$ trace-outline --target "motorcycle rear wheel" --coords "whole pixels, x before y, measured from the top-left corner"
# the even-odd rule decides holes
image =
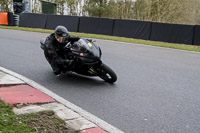
[[[113,83],[117,81],[117,76],[113,70],[111,68],[104,64],[101,64],[100,68],[99,66],[99,72],[98,70],[99,76],[99,77],[106,81],[106,82]]]

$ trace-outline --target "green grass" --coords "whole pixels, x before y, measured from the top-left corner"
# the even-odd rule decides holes
[[[200,52],[200,46],[189,45],[183,44],[167,43],[161,42],[149,41],[136,39],[120,37],[111,36],[103,35],[89,34],[81,33],[77,33],[71,32],[70,34],[74,36],[77,36],[89,38],[94,38],[99,39],[110,40],[122,42],[132,43],[148,45],[161,47],[177,49],[184,50]],[[39,29],[28,28],[18,27],[2,26],[0,26],[0,28],[16,30],[30,31],[33,32],[50,33],[53,33],[53,30]]]
[[[29,127],[29,126],[24,123],[20,121],[16,120],[17,116],[13,113],[12,108],[11,106],[4,103],[0,100],[0,133],[17,133],[21,132],[22,133],[27,133],[35,131]]]
[[[51,133],[57,132],[70,133],[78,133],[78,131],[73,130],[66,126],[66,125],[65,121],[61,120],[60,118],[56,117],[53,111],[42,111],[37,113],[33,113],[20,115],[16,115],[12,110],[12,109],[11,105],[6,104],[2,101],[0,99],[0,133],[42,133],[46,133],[53,132]]]

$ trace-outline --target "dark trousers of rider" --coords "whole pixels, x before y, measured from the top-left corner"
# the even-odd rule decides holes
[[[53,71],[56,75],[60,73],[61,70],[60,69],[57,63],[53,61],[53,59],[51,55],[51,54],[48,53],[48,50],[45,46],[44,48],[44,54],[47,60],[51,66],[53,70]]]

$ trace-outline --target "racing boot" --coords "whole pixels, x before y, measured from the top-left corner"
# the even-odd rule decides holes
[[[53,70],[53,73],[57,76],[59,76],[61,73],[61,71],[57,64],[53,63],[50,64]]]
[[[61,70],[59,69],[53,69],[53,73],[57,76],[59,76],[61,74]]]

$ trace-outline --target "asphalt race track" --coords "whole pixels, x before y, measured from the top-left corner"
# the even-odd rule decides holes
[[[100,118],[118,128],[128,133],[198,133],[200,129],[200,53],[179,50],[134,44],[123,43],[96,39],[102,50],[103,55],[102,56],[103,61],[115,71],[118,76],[118,81],[113,85],[107,83],[97,77],[87,77],[69,73],[58,77],[54,76],[50,67],[44,57],[39,43],[40,39],[47,36],[49,34],[20,31],[0,29],[0,66],[7,68],[35,81],[69,101],[84,109]]]

